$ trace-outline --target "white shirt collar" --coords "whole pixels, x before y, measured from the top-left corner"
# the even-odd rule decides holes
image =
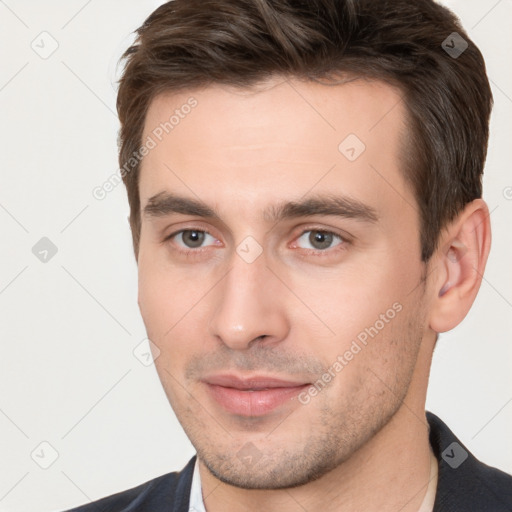
[[[198,459],[196,458],[192,480],[191,486],[189,508],[189,512],[206,512],[202,496],[201,483],[198,464]]]

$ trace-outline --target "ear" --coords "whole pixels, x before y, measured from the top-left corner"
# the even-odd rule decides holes
[[[432,265],[434,275],[432,305],[430,313],[429,325],[432,330],[438,333],[450,330],[459,324],[467,314],[473,303],[480,287],[491,244],[491,229],[487,204],[481,199],[477,199],[466,205],[461,213],[442,232],[438,247],[432,258]]]

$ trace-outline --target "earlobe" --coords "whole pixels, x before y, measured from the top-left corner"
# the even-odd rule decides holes
[[[443,232],[438,249],[433,257],[436,269],[434,273],[436,281],[435,288],[437,292],[433,299],[430,317],[430,328],[436,332],[445,332],[452,329],[464,319],[472,305],[479,289],[490,248],[491,234],[488,208],[483,200],[477,199],[467,205],[463,211]]]

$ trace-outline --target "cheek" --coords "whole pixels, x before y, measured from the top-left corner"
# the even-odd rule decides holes
[[[153,335],[156,341],[155,334],[161,331],[163,322],[166,316],[162,314],[164,308],[169,299],[168,296],[168,287],[159,279],[157,279],[157,274],[143,259],[139,259],[138,284],[138,302],[141,314],[151,340]]]
[[[167,261],[163,263],[154,258],[147,257],[142,253],[139,259],[139,279],[138,299],[140,311],[145,325],[148,337],[158,348],[160,352],[155,364],[161,379],[172,386],[172,380],[168,373],[178,376],[178,370],[203,341],[206,327],[205,308],[208,302],[206,294],[210,283],[205,277],[197,273],[191,275],[179,268],[171,266]]]
[[[326,341],[332,340],[332,347],[339,350],[377,322],[379,328],[383,322],[393,321],[397,310],[403,302],[407,294],[413,287],[406,279],[402,279],[395,262],[390,259],[376,257],[374,261],[360,261],[326,272],[309,275],[297,271],[286,277],[290,287],[301,300],[317,318],[321,319],[324,325],[319,332],[325,335]],[[297,321],[306,328],[306,317]],[[308,317],[317,326],[317,320],[308,314]]]
[[[147,327],[152,330],[162,335],[161,329],[164,325],[169,329],[177,319],[184,305],[189,302],[187,298],[191,291],[191,286],[183,276],[183,272],[170,264],[164,250],[160,247],[155,247],[142,236],[138,265],[138,301],[142,316]]]
[[[339,411],[351,411],[355,415],[363,413],[371,415],[373,411],[381,410],[386,403],[390,406],[403,398],[407,392],[415,366],[422,335],[421,327],[417,321],[416,312],[404,307],[398,307],[381,317],[377,316],[361,327],[354,336],[343,337],[342,350],[332,351],[330,365],[337,361],[341,364],[332,370],[335,375],[330,393],[326,393],[321,399],[326,408],[332,407]]]
[[[160,346],[166,334],[178,320],[184,302],[183,291],[188,289],[177,284],[175,280],[175,273],[170,269],[165,267],[148,251],[141,250],[138,265],[138,302],[140,310],[149,338]]]

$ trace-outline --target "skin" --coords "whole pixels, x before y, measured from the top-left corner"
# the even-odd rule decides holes
[[[143,140],[193,95],[198,105],[143,158],[140,180],[142,226],[138,257],[140,310],[150,339],[158,349],[155,365],[170,403],[198,453],[203,497],[208,512],[257,510],[418,511],[430,477],[430,453],[425,407],[428,376],[437,333],[452,329],[464,318],[478,291],[490,244],[488,209],[482,200],[473,201],[441,234],[439,247],[427,265],[420,260],[419,217],[413,193],[404,180],[401,160],[407,130],[406,111],[398,91],[385,83],[356,80],[343,85],[329,86],[277,77],[245,90],[216,85],[193,91],[161,94],[154,99],[146,116]],[[396,304],[401,308],[322,389],[304,405],[295,397],[264,416],[241,416],[225,411],[212,397],[202,379],[219,371],[247,377],[261,375],[314,384],[360,334]],[[269,206],[326,194],[347,195],[373,208],[378,218],[376,222],[319,214],[274,222],[263,213]],[[145,215],[143,211],[150,198],[164,191],[201,201],[217,212],[219,220],[177,213],[161,216]],[[356,134],[367,148],[355,161],[349,161],[337,147],[350,134]],[[263,251],[251,264],[237,254],[237,247],[250,235]],[[177,232],[188,229],[208,232],[200,246],[188,237]],[[337,234],[319,248],[314,237],[319,231]]]

